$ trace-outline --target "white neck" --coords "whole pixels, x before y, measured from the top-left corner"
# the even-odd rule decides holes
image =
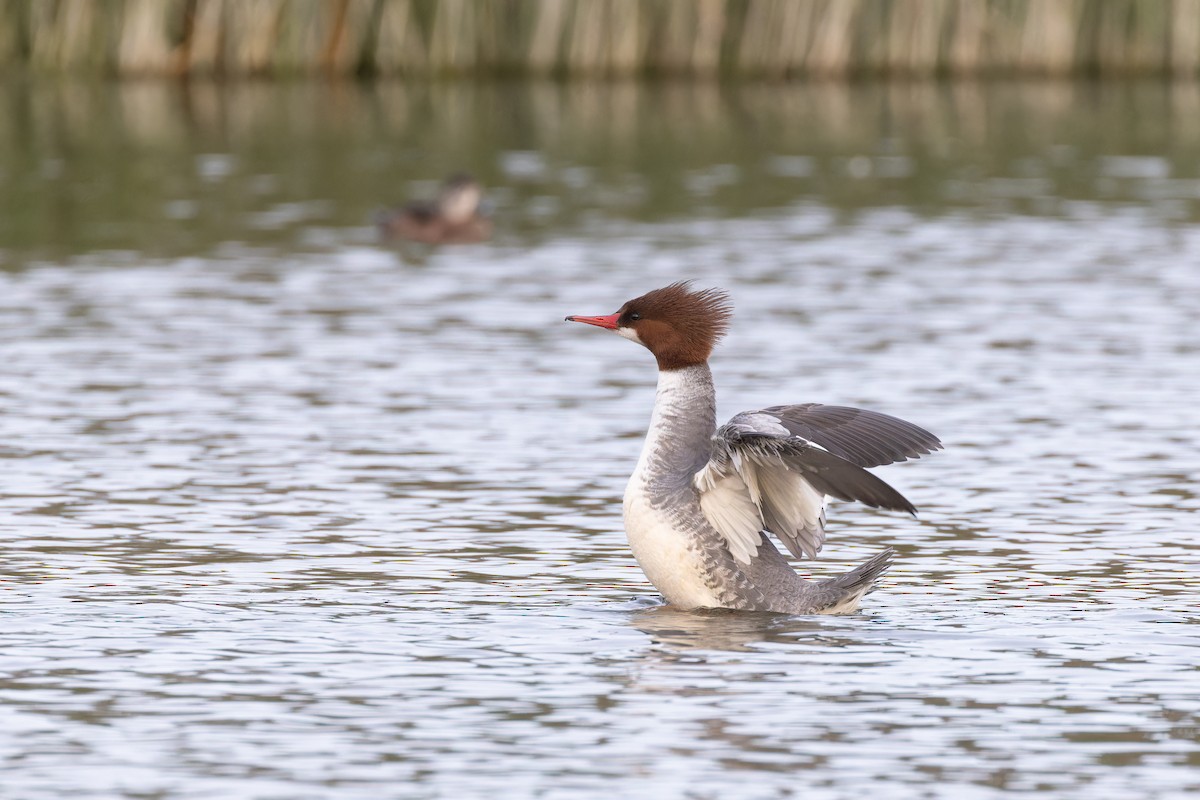
[[[637,472],[645,479],[654,482],[665,480],[672,483],[680,479],[688,480],[707,462],[711,447],[711,438],[715,430],[715,390],[707,363],[676,370],[660,371],[653,413]]]

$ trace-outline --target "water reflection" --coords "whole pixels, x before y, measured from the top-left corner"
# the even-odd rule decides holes
[[[783,615],[738,613],[716,610],[689,613],[677,611],[669,606],[659,606],[631,615],[631,624],[647,635],[654,644],[663,646],[672,652],[684,652],[691,650],[750,651],[762,643],[779,640],[789,634],[810,634],[815,638],[822,629],[820,622],[811,618],[793,617]]]
[[[589,225],[599,219],[666,220],[690,215],[743,216],[813,198],[843,212],[900,204],[933,214],[954,210],[1072,216],[1079,201],[1136,203],[1172,220],[1196,220],[1200,206],[1200,87],[1191,83],[1003,83],[775,84],[736,86],[704,83],[298,83],[27,83],[9,80],[0,87],[0,173],[10,190],[0,197],[0,245],[18,262],[36,253],[61,255],[101,248],[163,253],[198,253],[227,238],[310,249],[336,246],[346,225],[359,227],[364,242],[373,211],[426,191],[444,175],[468,169],[489,186],[510,243]]]

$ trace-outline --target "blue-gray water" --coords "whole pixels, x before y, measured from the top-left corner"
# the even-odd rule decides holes
[[[1200,451],[1200,167],[1196,86],[1043,84],[750,87],[271,85],[177,87],[154,84],[3,86],[0,152],[0,796],[16,798],[745,798],[1082,796],[1184,798],[1200,790]],[[722,413],[804,400],[859,405],[899,415],[939,433],[947,451],[878,471],[921,508],[920,520],[835,504],[822,560],[798,567],[825,575],[893,545],[898,564],[855,616],[818,618],[678,613],[663,607],[624,545],[619,504],[653,401],[654,361],[640,348],[601,331],[562,323],[565,313],[608,314],[636,293],[683,277],[728,288],[737,307],[733,331],[714,359]],[[491,244],[434,249],[382,244],[367,223],[373,207],[408,196],[462,165],[488,182],[499,232]]]

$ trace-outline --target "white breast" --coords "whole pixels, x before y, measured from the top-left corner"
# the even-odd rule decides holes
[[[690,547],[687,532],[676,529],[664,513],[651,507],[639,469],[632,477],[626,489],[624,503],[624,520],[628,541],[636,559],[648,578],[669,603],[683,609],[706,607],[719,607],[721,603],[704,581],[705,568],[699,551]]]
[[[662,472],[678,461],[679,448],[705,447],[714,429],[711,375],[705,365],[671,371],[660,371],[654,410],[641,456],[626,488],[624,500],[624,520],[628,540],[635,557],[649,579],[671,604],[684,609],[721,606],[719,600],[706,584],[704,559],[694,540],[696,533],[680,527],[678,521],[685,509],[666,509],[651,503],[649,487],[667,481],[686,486],[691,475],[674,475]],[[697,500],[696,517],[703,519]]]

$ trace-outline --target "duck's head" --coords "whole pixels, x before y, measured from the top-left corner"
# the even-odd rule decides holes
[[[673,370],[704,363],[708,360],[715,345],[728,329],[733,310],[727,294],[716,288],[693,290],[689,282],[677,282],[628,301],[614,314],[603,316],[567,316],[566,320],[588,324],[614,331],[619,335],[644,346],[655,355],[660,370]]]
[[[456,225],[465,223],[474,217],[479,208],[482,198],[482,186],[469,174],[461,173],[450,177],[444,182],[438,198],[438,207],[440,215],[446,222]]]

